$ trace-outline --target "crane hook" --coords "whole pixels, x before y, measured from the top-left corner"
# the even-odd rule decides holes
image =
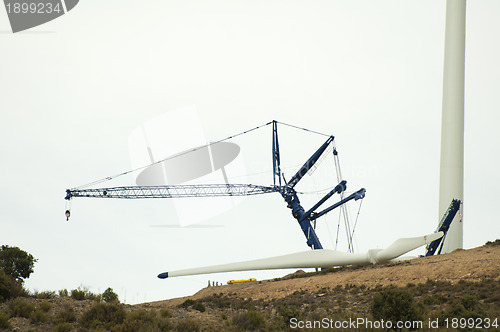
[[[69,221],[70,214],[71,216],[70,210],[66,210],[65,213],[65,215],[67,219],[65,220]]]

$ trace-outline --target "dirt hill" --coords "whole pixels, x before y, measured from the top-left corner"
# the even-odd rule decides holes
[[[228,285],[204,288],[192,296],[150,303],[151,306],[173,307],[188,299],[200,299],[215,294],[235,294],[240,297],[268,301],[285,297],[299,290],[310,292],[315,292],[319,289],[326,288],[334,288],[339,285],[343,286],[347,284],[359,286],[363,285],[369,288],[388,285],[405,286],[410,283],[415,284],[424,283],[428,280],[437,281],[447,281],[454,284],[460,281],[480,281],[486,278],[490,278],[498,281],[500,277],[500,245],[486,245],[478,248],[466,250],[456,250],[450,254],[433,256],[387,264],[359,267],[343,268],[327,273],[300,273],[300,271],[279,280],[258,281],[249,283]]]
[[[256,330],[267,331],[294,330],[290,324],[292,318],[307,321],[318,321],[326,318],[339,322],[359,318],[375,320],[408,319],[424,322],[438,320],[441,330],[447,330],[444,322],[455,318],[470,319],[483,323],[488,319],[500,325],[500,239],[481,247],[467,250],[457,250],[449,254],[380,265],[341,268],[312,273],[296,272],[282,278],[245,283],[204,288],[192,296],[136,305],[125,305],[118,303],[100,303],[91,298],[76,299],[71,296],[45,293],[43,298],[36,296],[17,298],[0,304],[0,330],[19,331],[213,331],[237,331]]]

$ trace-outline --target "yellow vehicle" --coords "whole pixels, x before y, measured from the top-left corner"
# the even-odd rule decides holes
[[[231,280],[227,281],[227,284],[234,284],[239,283],[252,282],[257,280],[254,278],[248,278],[250,279],[236,280]]]

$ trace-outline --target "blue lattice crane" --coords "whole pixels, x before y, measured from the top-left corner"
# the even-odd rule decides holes
[[[346,190],[346,183],[344,179],[312,207],[306,211],[300,203],[297,192],[294,188],[307,172],[311,170],[324,154],[329,146],[333,143],[334,137],[330,136],[320,147],[304,164],[288,182],[281,171],[277,125],[278,121],[272,121],[265,125],[272,124],[273,131],[272,142],[273,180],[273,186],[264,186],[248,184],[217,184],[195,185],[172,185],[150,186],[133,186],[87,189],[74,188],[66,190],[66,201],[78,197],[110,198],[133,199],[158,198],[201,197],[236,196],[246,196],[276,192],[280,193],[291,210],[293,216],[298,222],[307,240],[307,245],[313,249],[319,249],[323,248],[313,226],[318,218],[349,201],[362,199],[365,195],[365,189],[363,188],[325,209],[319,212],[315,211],[336,193],[341,194]],[[66,218],[70,217],[70,211],[66,210]],[[332,153],[336,156],[338,151],[334,148]]]

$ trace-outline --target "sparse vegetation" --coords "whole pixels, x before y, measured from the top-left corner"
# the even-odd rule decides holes
[[[76,316],[74,311],[73,308],[68,305],[66,305],[55,317],[55,322],[58,323],[72,323],[76,321]]]
[[[484,245],[491,246],[500,246],[500,239],[496,239],[496,240],[492,242],[490,241],[486,242],[486,244]]]
[[[402,321],[421,321],[423,318],[416,303],[414,302],[414,298],[406,288],[386,288],[382,292],[374,294],[371,306],[371,313],[375,319],[395,322]]]
[[[32,324],[38,324],[47,322],[50,320],[50,316],[48,315],[46,311],[39,307],[40,308],[36,308],[30,315],[30,317],[29,317]]]
[[[199,301],[189,299],[180,304],[179,307],[187,309],[187,308],[191,308],[198,311],[203,312],[206,310],[204,304]]]
[[[49,331],[52,332],[69,332],[73,330],[73,326],[69,323],[55,323],[57,324],[53,325]]]
[[[79,321],[80,325],[86,328],[94,329],[95,330],[101,328],[107,329],[111,329],[112,327],[122,323],[126,319],[126,314],[123,308],[123,306],[117,303],[96,303],[87,311],[82,316]]]
[[[189,318],[184,318],[179,321],[176,326],[176,330],[182,332],[190,332],[199,331],[200,329],[200,324],[196,320]]]
[[[8,305],[11,317],[20,317],[29,318],[31,314],[35,309],[35,306],[27,301],[26,299],[22,298],[16,298],[12,300],[11,300]]]
[[[3,312],[0,312],[0,329],[6,329],[10,328],[9,318],[10,318],[8,314]]]
[[[39,292],[35,291],[33,295],[35,297],[39,299],[52,299],[57,297],[56,293],[53,291],[47,291]]]
[[[287,293],[261,298],[254,293],[246,294],[239,291],[238,287],[226,286],[216,293],[203,293],[168,308],[162,305],[150,304],[132,306],[120,304],[116,293],[110,287],[101,294],[96,294],[81,286],[70,291],[64,289],[57,292],[48,291],[29,293],[24,290],[22,280],[17,280],[0,269],[0,330],[41,331],[65,332],[70,331],[111,331],[115,332],[144,331],[289,331],[291,318],[306,321],[319,321],[326,317],[334,321],[342,321],[361,317],[373,320],[418,320],[439,319],[441,325],[438,331],[445,331],[444,318],[473,318],[500,317],[500,286],[497,273],[483,274],[484,279],[477,277],[450,281],[430,278],[426,280],[411,278],[405,279],[398,284],[406,286],[382,285],[373,283],[359,284],[350,279],[337,284],[323,281],[331,277],[327,274],[347,272],[365,273],[379,269],[397,269],[401,266],[393,263],[384,266],[343,268],[310,273],[299,272],[278,279]],[[483,250],[490,253],[489,258],[480,260],[495,262],[491,255],[497,252],[499,240],[486,245]],[[272,279],[253,284],[260,290],[273,283]],[[299,278],[315,276],[319,279],[291,280]],[[324,280],[318,284],[314,280]]]
[[[99,302],[101,301],[104,294],[96,294],[92,292],[88,289],[84,287],[79,287],[76,289],[71,290],[71,298],[72,298],[79,301],[87,300],[91,300]],[[116,297],[116,301],[118,301],[118,297],[113,291],[110,287],[106,291],[106,298],[108,299],[112,299]],[[67,290],[65,290],[58,292],[61,294],[68,294]],[[64,296],[59,295],[62,297]],[[111,302],[113,301],[108,301]]]
[[[27,294],[23,287],[21,282],[16,280],[11,276],[7,274],[2,270],[0,270],[0,303],[13,298],[17,297],[26,296]]]
[[[39,305],[40,310],[42,310],[44,312],[48,312],[51,308],[52,306],[50,302],[44,301],[42,302],[40,302]]]
[[[242,329],[248,331],[260,330],[266,327],[266,317],[262,314],[253,310],[249,311],[245,311],[237,313],[232,319],[232,323]]]
[[[71,298],[75,299],[76,300],[81,301],[85,299],[85,292],[83,290],[75,289],[71,291]]]
[[[173,316],[172,312],[169,309],[163,308],[160,311],[160,316],[164,318],[169,318]]]

